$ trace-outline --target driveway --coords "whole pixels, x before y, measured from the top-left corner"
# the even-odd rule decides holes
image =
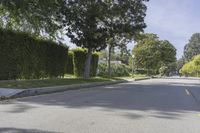
[[[200,79],[168,78],[170,79],[154,79],[142,81],[132,82],[109,86],[92,88],[82,90],[68,91],[60,93],[32,97],[15,100],[0,102],[0,133],[200,133],[200,101],[198,101],[198,97],[200,97]]]

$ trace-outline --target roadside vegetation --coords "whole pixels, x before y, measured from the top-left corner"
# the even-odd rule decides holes
[[[159,40],[159,37],[155,34],[148,33],[144,34],[140,34],[137,38],[135,47],[134,47],[132,52],[134,56],[133,61],[134,68],[137,70],[138,69],[140,69],[147,72],[145,73],[149,76],[155,75],[168,76],[173,73],[176,72],[176,66],[174,66],[172,65],[176,63],[176,49],[169,41],[165,40]]]
[[[54,86],[58,86],[69,85],[80,84],[91,83],[100,82],[113,81],[122,80],[119,78],[108,78],[97,77],[88,79],[78,78],[68,78],[56,79],[58,78],[52,79],[53,78],[49,79],[33,80],[25,80],[9,81],[0,81],[0,88],[10,88],[21,89],[36,88],[45,87]]]
[[[180,75],[185,76],[200,77],[200,33],[197,33],[193,34],[191,38],[188,43],[188,45],[187,43],[184,49],[184,56],[182,58],[178,60],[177,64],[178,70],[180,74]]]
[[[18,80],[15,82],[1,82],[1,86],[23,88],[27,86],[34,87],[54,85],[64,85],[88,82],[109,80],[108,78],[113,79],[113,77],[131,77],[129,78],[151,77],[156,75],[165,76],[170,76],[180,74],[188,76],[199,76],[199,66],[198,62],[199,58],[200,37],[199,33],[194,34],[185,48],[183,58],[177,61],[176,56],[176,49],[170,41],[166,40],[161,40],[155,33],[145,33],[144,30],[146,28],[145,19],[147,7],[145,3],[149,0],[139,0],[135,1],[129,0],[117,2],[109,1],[97,1],[91,2],[87,1],[76,1],[72,2],[63,0],[45,2],[42,0],[32,0],[28,1],[24,0],[17,2],[14,0],[7,1],[3,0],[0,3],[0,17],[2,18],[0,21],[0,80]],[[70,49],[65,42],[66,36],[77,48]],[[134,47],[131,51],[126,44],[134,43]],[[100,78],[96,79],[97,76],[106,78]]]
[[[196,55],[198,56],[194,56],[192,60],[183,65],[184,66],[180,69],[180,73],[183,75],[187,76],[200,77],[200,55]]]

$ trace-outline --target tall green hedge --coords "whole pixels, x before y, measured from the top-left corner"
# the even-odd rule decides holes
[[[66,73],[69,74],[74,74],[74,70],[73,61],[73,53],[74,55],[73,51],[69,51],[68,54],[67,60]]]
[[[68,48],[62,45],[59,45],[54,42],[50,41],[37,39],[25,33],[13,32],[14,31],[0,29],[0,80],[17,79],[35,79],[53,77],[59,77],[64,76],[66,67],[67,55]]]
[[[84,49],[76,48],[78,49],[73,50],[74,54],[74,59],[73,57],[74,63],[74,75],[78,77],[82,77],[84,72],[84,67],[86,59],[87,53],[88,52]],[[98,65],[99,55],[97,53],[93,53],[92,56],[91,63],[90,72],[90,76],[95,77],[97,73],[97,69]]]

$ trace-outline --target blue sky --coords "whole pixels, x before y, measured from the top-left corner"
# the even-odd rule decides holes
[[[179,58],[183,55],[183,51],[185,44],[187,44],[192,34],[196,32],[200,32],[200,0],[150,0],[147,4],[148,7],[146,19],[145,21],[147,25],[147,27],[144,32],[148,32],[158,34],[161,40],[162,39],[169,40],[177,49],[177,57]]]

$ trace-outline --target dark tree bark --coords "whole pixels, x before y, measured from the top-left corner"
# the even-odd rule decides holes
[[[84,69],[84,73],[83,78],[85,79],[89,79],[90,77],[90,71],[91,63],[92,53],[92,49],[90,48],[89,47],[88,51],[85,63]]]
[[[108,75],[111,79],[111,57],[112,47],[113,46],[109,45],[108,56]]]

